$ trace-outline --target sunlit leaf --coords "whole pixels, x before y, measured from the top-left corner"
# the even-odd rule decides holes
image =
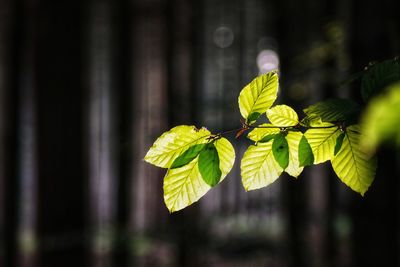
[[[246,86],[244,87],[240,93],[238,101],[241,115],[247,122],[251,124],[258,118],[257,113],[260,114],[265,112],[273,103],[276,100],[278,88],[278,74],[274,72],[270,72],[259,76]]]
[[[198,163],[199,157],[197,157],[186,165],[182,167],[168,170],[164,180],[164,200],[166,205],[170,212],[172,212],[180,210],[199,200],[204,195],[208,192],[211,187],[203,179],[199,169]],[[219,182],[221,182],[230,171],[233,165],[235,157],[235,153],[233,147],[227,139],[222,138],[215,141],[214,145],[218,153],[219,161],[219,167],[221,171],[221,176]]]
[[[304,110],[307,116],[307,120],[312,121],[316,119],[320,118],[322,122],[345,122],[352,123],[356,121],[359,113],[361,109],[359,105],[351,100],[345,99],[328,99],[330,100],[322,101],[310,106]]]
[[[198,165],[200,173],[203,179],[207,184],[211,186],[215,186],[219,181],[221,177],[222,174],[219,165],[219,158],[218,153],[213,143],[211,143],[206,145],[205,149],[200,152],[199,156]]]
[[[348,186],[355,191],[360,193],[362,196],[366,192],[373,181],[375,176],[377,164],[376,158],[364,152],[359,145],[360,134],[356,133],[359,132],[358,125],[352,125],[347,128],[345,136],[343,140],[342,147],[338,153],[331,161],[334,170],[338,177]]]
[[[203,150],[206,145],[207,144],[197,144],[190,147],[174,160],[170,168],[178,168],[183,166],[189,163],[190,162],[199,155],[199,153]]]
[[[373,152],[380,143],[385,142],[389,142],[400,147],[400,82],[390,87],[384,95],[372,99],[362,117],[362,124],[363,128],[362,131],[364,134],[362,137],[361,144],[364,150]]]
[[[305,166],[309,166],[313,164],[314,164],[314,157],[311,146],[310,145],[306,137],[303,135],[300,140],[299,145],[298,152],[299,162],[299,166],[303,167]]]
[[[274,138],[272,145],[273,154],[275,159],[281,167],[285,170],[286,168],[289,164],[289,152],[288,143],[283,134],[276,134]]]
[[[343,140],[345,136],[345,133],[344,132],[342,133],[337,137],[334,151],[334,152],[335,157],[340,150],[342,146]]]
[[[242,182],[244,187],[246,191],[251,190],[258,189],[266,186],[274,182],[280,175],[283,171],[282,167],[277,163],[273,155],[272,148],[272,141],[265,143],[259,143],[257,146],[251,145],[244,154],[241,163],[241,170]]]
[[[297,114],[291,107],[284,105],[277,105],[267,110],[266,113],[269,120],[273,125],[280,126],[294,126],[298,124],[299,123]]]
[[[264,137],[274,135],[279,133],[281,129],[277,128],[273,128],[275,127],[271,124],[261,124],[259,127],[254,129],[250,132],[249,133],[247,137],[251,140],[257,142],[263,139]],[[267,128],[270,127],[272,128]]]
[[[332,124],[332,128],[308,129],[304,135],[307,139],[311,147],[314,158],[314,164],[318,164],[326,161],[331,159],[334,155],[334,150],[337,138],[341,133],[339,128],[333,125]]]
[[[300,132],[294,132],[290,131],[285,137],[287,141],[289,149],[289,163],[285,171],[286,172],[290,175],[294,177],[298,177],[301,173],[303,171],[303,167],[300,167],[299,156],[298,158],[299,152],[299,145],[300,141],[303,136],[304,135]]]
[[[169,168],[177,157],[187,150],[190,147],[196,144],[207,143],[207,136],[210,136],[211,133],[205,128],[198,129],[193,126],[182,125],[173,128],[167,132],[163,133],[154,143],[153,145],[147,153],[144,159],[147,162],[162,168]]]

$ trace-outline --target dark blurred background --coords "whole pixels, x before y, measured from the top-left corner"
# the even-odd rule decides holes
[[[319,100],[337,96],[359,99],[357,83],[339,88],[339,83],[371,62],[394,57],[400,53],[400,0],[331,0],[327,1],[307,0],[202,0],[0,0],[0,266],[40,267],[117,266],[206,266],[213,267],[248,266],[295,267],[310,266],[400,266],[400,174],[399,154],[389,148],[381,150],[376,180],[364,198],[353,192],[337,179],[328,163],[307,168],[297,180],[285,175],[269,187],[246,193],[240,184],[239,161],[248,143],[244,138],[238,141],[231,137],[238,157],[234,168],[225,181],[192,206],[170,215],[163,202],[162,181],[165,171],[145,163],[142,159],[154,140],[163,132],[179,124],[206,126],[214,132],[240,127],[237,98],[241,88],[260,73],[279,68],[281,76],[281,87],[278,102],[293,105],[298,111]]]

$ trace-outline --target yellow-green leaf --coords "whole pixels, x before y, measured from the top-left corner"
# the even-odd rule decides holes
[[[272,141],[265,143],[259,143],[257,146],[251,145],[244,154],[241,163],[241,170],[242,182],[244,187],[246,191],[251,190],[258,189],[266,186],[274,182],[280,175],[283,171],[282,167],[278,164],[274,158],[272,150]]]
[[[251,115],[253,114],[260,114],[265,112],[269,108],[277,98],[278,84],[278,74],[274,72],[270,72],[259,76],[246,86],[244,87],[240,93],[238,101],[239,103],[240,112],[243,118],[247,120],[248,123],[253,123],[258,116]],[[249,119],[250,115],[252,118]]]
[[[299,123],[297,114],[291,107],[284,105],[277,105],[267,110],[266,113],[269,120],[273,125],[286,127],[287,126],[294,126],[298,124]]]
[[[272,128],[273,127],[275,127],[271,124],[261,124],[259,127],[254,129],[249,133],[247,137],[251,140],[257,142],[263,139],[265,136],[277,134],[281,131],[280,130],[279,128]],[[270,128],[267,127],[272,127]]]
[[[204,181],[199,171],[198,162],[199,157],[197,157],[186,165],[180,168],[173,169],[169,169],[164,179],[164,200],[166,205],[170,212],[174,212],[182,209],[197,201],[212,188]],[[235,152],[230,142],[226,138],[221,138],[214,142],[214,145],[218,153],[219,159],[219,166],[222,173],[219,182],[221,182],[230,171],[233,165],[235,157]]]
[[[206,137],[211,134],[208,130],[204,128],[198,129],[194,126],[183,125],[172,128],[170,131],[164,133],[155,141],[153,145],[147,153],[144,159],[147,162],[162,168],[169,168],[177,157],[187,150],[190,147],[196,144],[206,143],[207,141]]]
[[[286,136],[286,139],[288,143],[289,149],[289,164],[285,170],[288,174],[294,177],[298,177],[301,173],[303,171],[303,167],[300,167],[298,152],[299,145],[300,141],[303,136],[304,135],[300,132],[294,132],[290,131]]]
[[[349,187],[362,195],[366,192],[373,181],[375,176],[377,165],[376,157],[372,157],[363,151],[359,145],[360,133],[358,125],[353,125],[348,127],[342,143],[342,147],[338,153],[331,161],[334,170],[338,177]]]
[[[307,139],[311,147],[314,157],[314,164],[318,164],[324,162],[333,158],[334,154],[334,150],[336,142],[337,137],[339,136],[341,132],[338,127],[334,126],[335,125],[325,123],[324,125],[328,127],[333,126],[330,128],[308,129],[304,135]]]

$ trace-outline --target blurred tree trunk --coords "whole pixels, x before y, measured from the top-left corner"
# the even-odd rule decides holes
[[[83,103],[84,89],[82,85],[82,33],[83,26],[82,19],[83,1],[58,1],[42,0],[38,12],[39,21],[38,28],[37,57],[40,59],[35,67],[37,71],[36,75],[38,108],[38,132],[39,156],[38,171],[39,175],[38,231],[41,238],[40,247],[40,266],[87,266],[86,259],[86,211],[87,181],[85,174],[85,159],[82,152],[84,139],[83,122]]]

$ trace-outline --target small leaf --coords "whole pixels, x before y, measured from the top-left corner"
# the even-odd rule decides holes
[[[219,181],[221,177],[221,171],[219,165],[219,158],[218,153],[213,143],[211,143],[206,145],[205,149],[200,152],[198,164],[199,170],[201,175],[203,179],[207,184],[211,186],[215,186]]]
[[[377,165],[376,157],[372,157],[363,151],[359,145],[360,134],[356,133],[359,132],[359,125],[352,125],[347,128],[341,149],[338,153],[331,161],[333,169],[342,182],[343,182],[352,189],[362,195],[364,195],[373,181],[375,176]]]
[[[280,133],[280,129],[275,127],[271,124],[261,124],[259,127],[254,129],[249,133],[247,137],[251,140],[257,142],[261,140],[268,135],[274,135]]]
[[[342,146],[343,140],[345,136],[345,133],[344,132],[342,133],[337,137],[336,142],[335,148],[334,151],[334,156],[336,156],[336,155],[340,150]]]
[[[257,189],[267,186],[273,182],[278,179],[283,170],[274,158],[272,151],[272,142],[265,143],[261,143],[256,146],[252,145],[245,152],[241,162],[241,170],[242,182],[244,187],[246,191]]]
[[[330,128],[308,129],[304,134],[308,142],[311,147],[314,158],[314,164],[322,163],[329,160],[333,158],[334,154],[334,150],[336,142],[337,137],[340,135],[340,131],[338,127],[332,124]]]
[[[207,144],[198,144],[188,148],[188,149],[174,160],[170,168],[172,169],[181,167],[189,163],[190,162],[199,155],[199,153],[203,150],[206,145]]]
[[[303,168],[300,164],[298,154],[299,156],[299,143],[303,135],[301,132],[298,132],[290,131],[285,137],[288,143],[289,151],[289,164],[285,170],[285,172],[286,172],[293,177],[297,177],[300,175],[303,170]]]
[[[305,166],[309,166],[313,164],[314,162],[314,156],[310,145],[306,137],[303,135],[300,140],[298,149],[299,165],[301,167]]]
[[[291,107],[284,105],[277,105],[267,110],[266,113],[269,120],[273,125],[286,127],[289,126],[294,126],[298,124],[299,123],[297,114]]]
[[[278,74],[274,72],[270,72],[259,76],[241,90],[238,100],[240,112],[242,116],[248,123],[252,123],[255,115],[252,114],[257,113],[262,114],[269,108],[277,98],[278,84]]]
[[[211,134],[208,130],[204,128],[198,129],[194,126],[182,125],[173,128],[167,132],[163,133],[154,143],[147,153],[144,159],[147,162],[159,167],[165,168],[169,168],[176,158],[180,155],[190,147],[196,144],[207,143],[206,137]]]
[[[286,169],[289,164],[289,152],[288,143],[284,135],[282,134],[276,134],[272,146],[273,154],[275,159],[283,169]]]
[[[316,103],[316,104],[310,106],[304,110],[308,118],[307,120],[311,121],[320,118],[324,122],[345,122],[352,123],[356,120],[361,109],[359,105],[355,102],[347,99],[330,99],[325,101]]]
[[[251,113],[247,119],[247,123],[252,123],[256,121],[259,117],[261,114],[258,112],[254,112],[252,113]]]

